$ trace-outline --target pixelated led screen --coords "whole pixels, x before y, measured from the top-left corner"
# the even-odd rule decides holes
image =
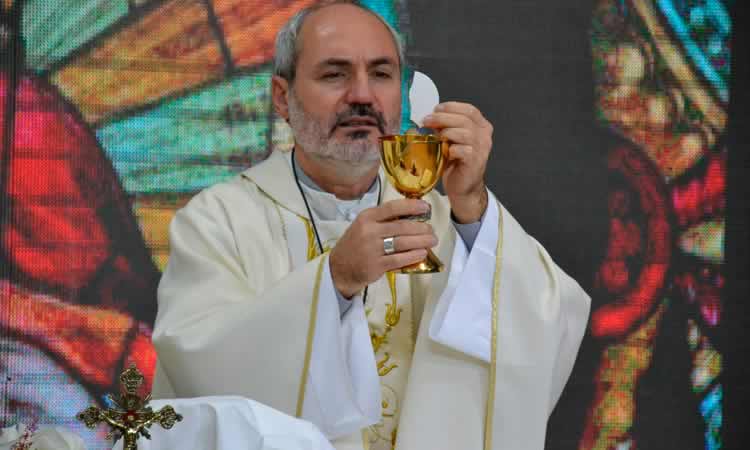
[[[84,436],[90,449],[109,447],[102,431],[88,431],[73,419],[76,413],[115,389],[117,376],[126,362],[133,361],[151,378],[156,358],[149,338],[156,312],[156,285],[168,258],[167,228],[172,215],[198,191],[263,160],[273,148],[290,146],[290,132],[271,110],[270,70],[275,32],[288,17],[314,0],[8,0],[0,2],[0,115],[2,147],[0,162],[0,397],[0,426],[22,423],[61,424]],[[713,338],[726,320],[722,314],[727,148],[723,147],[729,95],[731,21],[727,11],[731,0],[597,0],[589,27],[597,120],[591,126],[620,136],[624,143],[607,150],[609,232],[603,258],[588,287],[595,300],[587,338],[596,342],[596,353],[580,355],[596,367],[588,381],[592,394],[574,446],[580,449],[639,449],[638,417],[649,417],[648,406],[638,402],[639,385],[655,362],[664,317],[674,307],[684,312],[680,338],[688,350],[689,403],[699,421],[699,445],[710,450],[722,448],[722,355]],[[363,2],[384,16],[410,43],[408,0],[371,0]]]

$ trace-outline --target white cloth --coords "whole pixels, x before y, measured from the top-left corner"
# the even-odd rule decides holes
[[[447,284],[437,304],[429,331],[430,338],[458,351],[475,357],[489,363],[491,358],[491,347],[492,291],[494,271],[486,269],[495,267],[498,232],[499,209],[491,194],[485,217],[485,221],[473,245],[471,252],[467,252],[466,246],[457,240],[453,252]]]
[[[139,438],[137,444],[139,450],[162,450],[166,449],[193,450],[333,450],[332,446],[316,427],[308,422],[289,416],[257,402],[236,396],[218,396],[189,399],[155,400],[149,404],[155,411],[167,404],[171,405],[177,413],[183,415],[183,420],[176,423],[172,429],[166,430],[156,423],[149,430],[152,439]],[[122,440],[119,440],[112,449],[122,450]]]
[[[86,446],[84,440],[79,436],[60,426],[50,426],[44,425],[39,427],[31,433],[29,439],[26,443],[31,442],[33,450],[85,450]],[[11,450],[18,449],[23,443],[23,438],[27,429],[26,425],[20,423],[13,426],[4,428],[0,428],[0,450]]]
[[[154,389],[155,395],[188,397],[229,393],[252,398],[284,412],[308,418],[331,437],[337,449],[363,449],[361,429],[372,424],[380,408],[380,389],[365,310],[351,310],[342,321],[324,255],[308,261],[304,251],[310,241],[303,220],[308,214],[291,176],[291,169],[283,155],[274,154],[264,163],[245,172],[242,176],[202,192],[177,214],[171,228],[172,255],[159,288],[159,309],[153,339],[160,357]],[[408,362],[399,423],[397,449],[490,448],[497,450],[543,449],[547,419],[571,371],[588,316],[589,300],[577,284],[560,270],[537,243],[493,199],[471,253],[457,243],[447,200],[434,192],[424,198],[433,205],[433,225],[440,240],[436,253],[448,266],[447,273],[408,277],[407,289],[399,289],[411,309],[415,341],[412,359]],[[385,185],[384,202],[400,197],[390,185]],[[380,289],[379,299],[388,295],[387,289]]]

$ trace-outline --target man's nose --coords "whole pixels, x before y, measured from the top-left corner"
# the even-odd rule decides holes
[[[352,78],[347,97],[347,103],[352,104],[372,104],[374,101],[374,97],[368,74],[358,74]]]

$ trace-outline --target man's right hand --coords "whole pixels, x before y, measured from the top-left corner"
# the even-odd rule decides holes
[[[344,297],[350,298],[362,290],[369,284],[379,279],[385,272],[403,267],[420,261],[426,257],[427,250],[437,245],[438,240],[431,225],[427,223],[401,219],[400,217],[423,214],[429,211],[429,204],[421,200],[409,199],[400,199],[387,202],[379,206],[362,211],[343,235],[330,253],[330,268],[334,285]],[[389,255],[385,255],[384,238],[394,237],[395,252]]]

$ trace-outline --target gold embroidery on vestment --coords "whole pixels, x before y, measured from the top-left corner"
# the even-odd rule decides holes
[[[382,389],[384,398],[381,403],[383,409],[382,414],[384,420],[369,427],[366,434],[367,440],[367,448],[379,441],[384,441],[388,443],[391,449],[395,444],[394,438],[397,428],[396,426],[389,432],[385,427],[385,420],[394,420],[399,409],[399,403],[397,395],[394,389],[390,386],[383,384]]]
[[[370,335],[374,353],[378,353],[383,344],[388,343],[388,337],[390,333],[400,322],[402,310],[397,304],[396,273],[386,272],[386,277],[391,295],[391,301],[386,307],[384,320],[385,328],[382,334],[372,331]],[[398,399],[393,388],[385,384],[381,384],[384,394],[390,394],[394,397],[392,403],[384,399],[381,404],[382,409],[381,416],[385,419],[391,420],[395,419],[398,408]],[[310,261],[318,256],[318,251],[315,231],[310,220],[298,215],[305,225],[308,243],[307,250],[307,260]],[[384,425],[382,422],[369,427],[371,435],[377,440],[383,440],[391,442],[391,448],[395,448],[395,441],[397,433],[397,424],[388,435],[382,433]],[[389,364],[391,356],[388,352],[384,352],[382,359],[376,363],[379,377],[384,377],[400,366],[396,363]],[[319,292],[319,286],[322,269],[323,258],[319,267],[314,294],[313,305],[316,312]],[[304,392],[301,391],[297,417],[301,417],[302,406],[304,399]],[[302,380],[306,380],[307,369],[309,365],[309,348],[306,354],[306,361]],[[363,430],[363,438],[366,442],[367,449],[371,442],[365,439],[368,430]],[[365,312],[368,317],[373,310],[367,307]],[[312,340],[310,337],[307,343],[311,344]],[[324,252],[328,252],[329,248],[324,248]]]
[[[397,306],[397,296],[395,274],[387,271],[386,276],[389,286],[391,294],[391,303],[386,306],[385,322],[386,327],[383,333],[379,334],[375,332],[371,332],[371,340],[374,352],[377,353],[382,345],[383,344],[388,342],[387,338],[391,330],[399,324],[402,309]]]
[[[384,320],[385,328],[381,334],[371,330],[371,342],[375,353],[377,354],[383,345],[387,343],[390,332],[400,323],[402,308],[398,307],[398,300],[396,284],[396,273],[387,272],[385,275],[391,295],[391,301],[386,307]],[[391,431],[390,436],[383,433],[384,422],[369,427],[374,438],[373,442],[381,440],[390,442],[391,449],[395,447],[395,438],[398,426],[396,424]],[[400,365],[393,363],[389,364],[391,356],[389,352],[385,352],[381,360],[377,361],[377,369],[379,377],[385,377]],[[387,400],[383,400],[382,405],[382,416],[384,420],[395,420],[398,409],[398,404],[391,405]],[[395,403],[397,399],[394,389],[383,382],[382,386],[384,395],[389,392],[393,394]]]
[[[399,366],[396,364],[386,365],[390,359],[390,355],[387,351],[384,355],[384,359],[378,362],[377,367],[379,376],[383,377]]]

